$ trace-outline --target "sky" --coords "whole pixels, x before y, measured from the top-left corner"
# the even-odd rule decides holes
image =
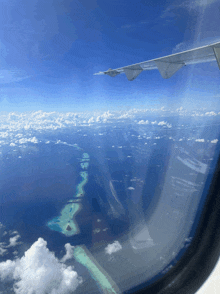
[[[217,108],[219,104],[219,83],[220,73],[216,62],[184,67],[168,80],[164,80],[157,70],[143,72],[133,81],[128,81],[125,75],[119,75],[113,78],[108,76],[93,76],[94,73],[112,68],[116,68],[220,41],[220,6],[217,0],[178,0],[172,1],[114,0],[110,1],[102,0],[55,0],[19,0],[0,0],[0,111],[50,111],[121,110],[135,107],[160,106],[183,106],[194,108],[202,105],[208,109],[210,105]]]

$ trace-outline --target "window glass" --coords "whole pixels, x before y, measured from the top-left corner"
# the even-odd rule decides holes
[[[220,122],[219,87],[219,69],[216,61],[183,67],[171,79],[163,79],[157,70],[145,71],[133,81],[128,81],[124,74],[113,77],[92,75],[99,71],[135,63],[217,42],[218,28],[215,24],[219,23],[216,1],[167,2],[125,1],[30,1],[23,0],[19,3],[2,1],[1,36],[2,68],[0,72],[1,89],[0,114],[0,293],[120,293],[147,281],[151,283],[169,271],[184,254],[193,238],[202,211],[218,158]]]

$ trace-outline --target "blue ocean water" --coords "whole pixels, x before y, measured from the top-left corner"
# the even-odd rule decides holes
[[[131,228],[141,220],[148,222],[154,214],[160,201],[165,185],[171,201],[165,204],[173,210],[181,212],[183,204],[183,196],[174,196],[185,189],[189,194],[193,176],[196,188],[192,192],[192,197],[201,197],[196,208],[195,221],[189,228],[185,238],[193,236],[205,200],[217,159],[218,145],[211,144],[210,141],[219,137],[219,125],[214,121],[205,123],[201,120],[190,119],[186,120],[177,118],[162,118],[172,124],[172,128],[162,128],[157,125],[137,125],[137,123],[123,124],[117,124],[95,128],[80,127],[63,131],[47,133],[40,135],[40,143],[34,146],[30,144],[26,148],[15,151],[10,147],[4,147],[1,160],[0,195],[0,221],[8,231],[17,230],[21,236],[23,244],[31,245],[40,237],[47,239],[49,249],[55,252],[58,257],[62,257],[64,253],[64,246],[67,242],[73,245],[84,245],[92,251],[104,250],[105,245],[121,238],[129,241]],[[80,172],[80,160],[84,151],[91,156],[88,171],[88,182],[84,187],[85,195],[81,201],[82,209],[75,218],[81,232],[77,235],[67,237],[61,233],[50,229],[46,225],[49,220],[59,216],[62,209],[75,194],[77,185],[81,181]],[[183,247],[175,257],[175,262],[183,255],[187,247]],[[151,235],[154,241],[158,239],[156,232],[152,230]],[[166,186],[167,174],[169,174],[170,187]],[[205,165],[209,166],[205,174],[202,169]],[[81,149],[73,148],[76,143]],[[201,196],[200,187],[205,191]],[[97,227],[97,219],[101,220]],[[24,255],[22,249],[19,256]],[[96,228],[101,229],[98,234]],[[34,134],[39,137],[38,133]]]

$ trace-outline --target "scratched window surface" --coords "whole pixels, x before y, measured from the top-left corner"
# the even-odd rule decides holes
[[[2,15],[0,19],[0,85],[0,294],[122,293],[144,282],[152,283],[169,271],[185,253],[193,238],[201,215],[218,158],[220,123],[219,83],[220,29],[218,1],[174,1],[167,3],[163,1],[101,1],[97,0],[63,1],[0,1]],[[184,66],[182,58],[159,60],[145,71],[139,66],[127,68],[123,74],[113,70],[101,75],[93,75],[105,71],[205,46],[211,44],[218,44],[201,52],[210,54],[208,62]],[[194,55],[188,52],[187,58]]]

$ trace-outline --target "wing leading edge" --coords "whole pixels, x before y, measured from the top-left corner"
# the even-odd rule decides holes
[[[194,64],[198,63],[209,62],[215,60],[217,61],[220,70],[220,42],[201,47],[174,54],[159,58],[154,59],[123,67],[115,69],[110,69],[106,71],[93,74],[95,75],[103,75],[105,74],[114,77],[119,74],[124,73],[129,81],[133,81],[141,72],[145,70],[149,70],[158,69],[163,78],[167,79],[174,75],[180,68],[189,64]]]

